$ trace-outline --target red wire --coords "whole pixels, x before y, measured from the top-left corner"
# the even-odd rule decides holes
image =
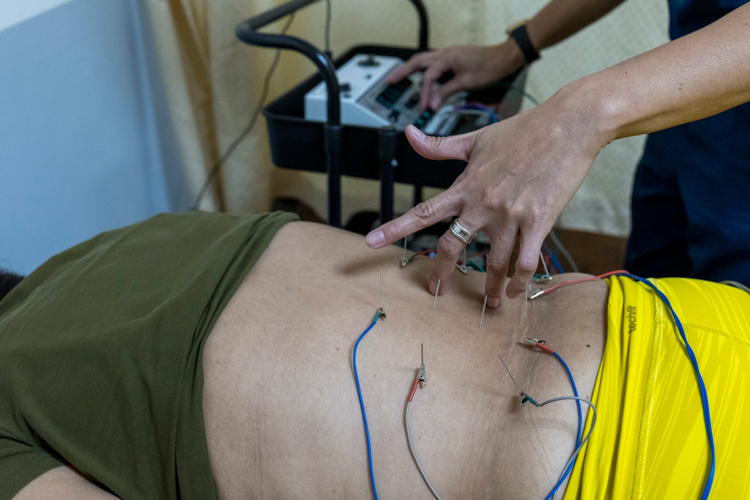
[[[413,385],[411,392],[408,398],[408,401],[411,402],[414,396],[417,389],[418,384],[419,380],[420,379],[416,378]]]
[[[437,252],[437,249],[430,249],[414,254],[413,258],[414,257],[428,254],[432,252]]]
[[[542,295],[546,295],[551,292],[562,287],[569,285],[602,279],[610,276],[616,274],[623,274],[621,273],[629,274],[629,272],[625,270],[616,270],[596,276],[585,278],[576,279],[564,281],[543,290]]]
[[[544,344],[537,342],[536,344],[535,342],[535,347],[548,353],[551,355],[555,354],[554,353],[554,350]]]

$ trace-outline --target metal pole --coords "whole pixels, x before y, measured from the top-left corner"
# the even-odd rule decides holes
[[[292,1],[241,23],[236,29],[236,36],[242,41],[251,45],[275,48],[290,49],[301,53],[310,59],[316,66],[327,86],[327,121],[324,127],[326,158],[326,165],[328,176],[328,214],[329,224],[335,227],[341,227],[341,191],[340,187],[341,165],[341,132],[340,89],[334,65],[331,58],[311,44],[296,37],[286,35],[258,33],[257,29],[317,0],[292,0]]]
[[[429,46],[429,22],[426,8],[422,0],[410,0],[416,9],[418,14],[420,23],[419,34],[419,43],[418,48],[421,50],[428,50]]]
[[[380,165],[380,187],[381,191],[380,200],[380,223],[382,224],[393,219],[394,192],[394,169],[398,166],[398,162],[396,158],[398,139],[398,135],[396,129],[390,125],[379,129],[378,136],[378,146]]]

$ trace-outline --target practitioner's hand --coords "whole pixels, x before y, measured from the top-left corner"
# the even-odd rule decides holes
[[[389,79],[389,83],[394,83],[420,69],[424,69],[423,85],[420,102],[420,110],[429,107],[435,110],[439,108],[443,101],[456,92],[463,90],[487,87],[520,68],[525,62],[523,54],[515,41],[510,40],[495,46],[452,46],[440,50],[420,53],[415,55],[403,64]],[[453,70],[454,76],[442,85],[435,84],[441,75],[449,70]]]
[[[492,247],[487,259],[486,293],[489,307],[499,307],[513,247],[517,237],[520,242],[520,252],[515,265],[515,273],[506,290],[506,295],[512,299],[525,291],[526,282],[531,280],[539,262],[539,249],[559,214],[578,189],[600,149],[613,138],[605,132],[595,118],[597,106],[586,99],[586,93],[576,93],[573,100],[563,96],[571,92],[564,88],[542,105],[514,117],[465,135],[450,137],[428,137],[411,125],[407,130],[408,140],[417,152],[429,159],[460,159],[468,162],[467,167],[448,190],[420,204],[401,217],[385,224],[368,234],[366,243],[373,248],[381,248],[448,217],[459,216],[460,223],[470,232],[483,231],[489,235]],[[450,276],[465,245],[449,230],[440,238],[437,255],[429,280],[429,291],[434,294],[440,278],[440,294],[447,290]]]

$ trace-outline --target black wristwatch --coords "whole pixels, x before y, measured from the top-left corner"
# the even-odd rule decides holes
[[[532,44],[528,35],[525,22],[513,29],[508,33],[511,38],[513,38],[518,45],[524,55],[527,64],[530,64],[540,58],[539,54]]]

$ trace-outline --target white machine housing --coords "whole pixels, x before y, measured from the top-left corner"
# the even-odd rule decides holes
[[[394,84],[388,84],[385,80],[404,63],[400,58],[367,54],[358,54],[337,69],[336,73],[341,89],[341,124],[377,128],[390,125],[399,130],[404,130],[409,124],[413,124],[427,133],[447,135],[459,119],[453,114],[454,104],[461,103],[465,96],[463,92],[448,100],[438,112],[427,111],[421,112],[418,107],[420,94],[421,73],[416,73]],[[305,95],[305,120],[325,122],[327,118],[327,85],[322,81]]]

